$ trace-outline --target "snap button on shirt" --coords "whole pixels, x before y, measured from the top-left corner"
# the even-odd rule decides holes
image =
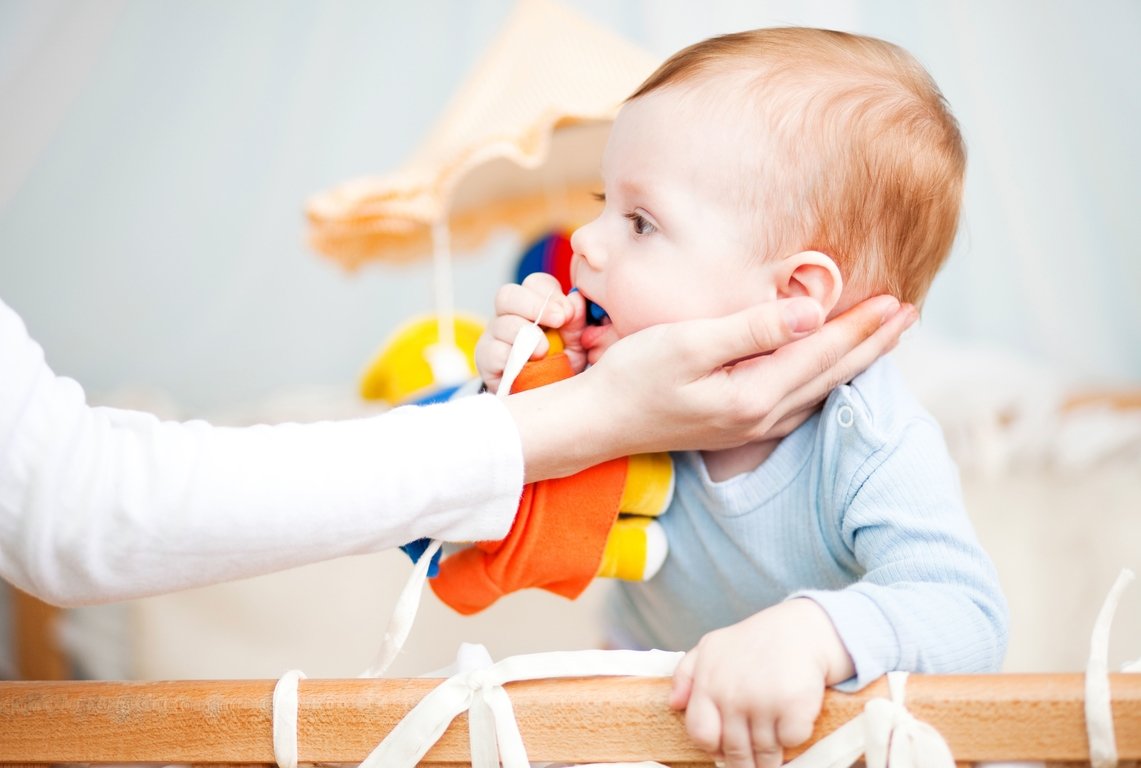
[[[847,405],[841,405],[837,412],[836,418],[841,427],[848,428],[852,426],[854,422],[854,412],[851,406]]]

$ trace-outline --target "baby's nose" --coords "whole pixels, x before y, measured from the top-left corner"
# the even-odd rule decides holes
[[[575,230],[571,237],[571,245],[575,262],[583,261],[591,268],[597,270],[602,269],[605,263],[605,252],[597,235],[597,219]]]

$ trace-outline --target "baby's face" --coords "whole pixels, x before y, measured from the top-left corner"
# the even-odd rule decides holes
[[[600,215],[573,234],[572,278],[582,294],[606,310],[610,323],[586,328],[582,340],[592,364],[614,340],[657,323],[724,315],[776,297],[772,268],[759,254],[754,217],[761,215],[740,204],[746,183],[741,147],[742,133],[723,118],[700,114],[691,100],[667,88],[624,105],[614,125],[601,163],[606,202]]]

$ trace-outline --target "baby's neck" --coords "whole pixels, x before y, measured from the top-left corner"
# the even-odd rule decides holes
[[[763,439],[745,444],[736,448],[713,451],[703,451],[702,456],[710,479],[719,482],[756,469],[771,455],[783,437]],[[810,410],[801,412],[794,420],[787,425],[788,429],[794,431],[822,408],[822,402]]]
[[[758,467],[769,457],[780,441],[779,437],[753,442],[734,448],[715,451],[703,451],[702,455],[709,478],[717,483],[750,471]]]

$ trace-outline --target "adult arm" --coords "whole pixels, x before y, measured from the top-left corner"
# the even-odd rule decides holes
[[[373,418],[313,424],[223,428],[201,422],[165,423],[145,413],[87,406],[79,384],[53,374],[17,316],[0,301],[0,539],[0,575],[22,589],[58,604],[78,604],[131,598],[279,570],[314,561],[388,548],[423,535],[461,541],[502,537],[511,525],[522,482],[522,458],[517,431],[502,404],[489,397],[421,409],[401,408]]]
[[[818,311],[798,314],[782,302],[725,318],[649,329],[616,344],[598,366],[572,380],[500,401],[487,395],[425,408],[398,409],[367,420],[221,429],[202,422],[164,423],[145,413],[88,407],[79,384],[54,375],[16,314],[0,303],[0,576],[43,599],[66,605],[121,600],[260,574],[340,556],[379,550],[425,536],[454,540],[500,539],[510,527],[526,472],[526,482],[568,474],[618,455],[686,447],[724,447],[783,429],[835,384],[863,368],[893,344],[915,315],[892,301],[871,301],[812,335],[767,356],[726,366],[811,332],[819,323]]]

